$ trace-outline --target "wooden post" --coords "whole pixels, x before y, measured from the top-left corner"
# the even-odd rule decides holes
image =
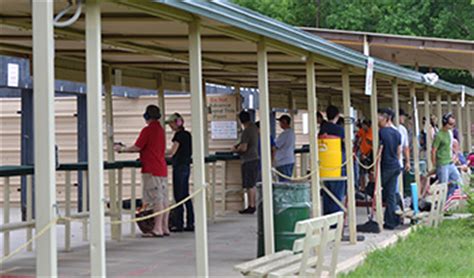
[[[438,128],[441,129],[442,127],[442,114],[443,116],[442,107],[442,97],[440,92],[437,92],[436,97],[436,115],[438,119]]]
[[[424,116],[426,120],[425,119],[426,145],[426,152],[427,168],[429,172],[434,166],[432,165],[431,154],[432,142],[432,138],[430,132],[431,128],[430,119],[431,115],[430,114],[431,109],[430,108],[430,98],[429,93],[427,88],[424,88]]]
[[[417,99],[416,96],[416,89],[414,84],[410,84],[409,90],[410,92],[410,98],[412,102],[413,110],[413,123],[412,141],[413,149],[414,165],[415,181],[418,187],[419,192],[421,192],[421,179],[420,168],[419,161],[420,163],[419,154],[419,144],[418,140],[419,128],[417,130],[418,124]]]
[[[347,117],[350,117],[351,100],[350,95],[350,85],[349,72],[347,67],[342,68],[343,105],[344,109],[344,114],[346,118],[344,125],[345,129],[345,140],[344,138],[346,155],[347,165],[346,163],[347,182],[348,206],[349,232],[350,242],[354,245],[357,241],[357,232],[356,227],[357,223],[356,214],[355,187],[354,175],[353,148],[351,132],[351,124]]]
[[[373,161],[376,161],[379,147],[379,139],[378,135],[379,131],[378,122],[378,111],[377,88],[377,84],[376,79],[374,76],[373,81],[372,93],[370,98],[371,112],[372,123],[373,141]],[[380,163],[378,163],[374,166],[378,168],[376,179],[377,189],[375,193],[376,195],[376,219],[379,226],[380,230],[383,230],[383,215],[382,198],[381,194],[382,194],[381,186],[382,188],[381,179]]]
[[[90,262],[91,276],[100,277],[106,277],[105,248],[104,194],[103,183],[104,185],[103,152],[103,136],[102,113],[102,79],[101,14],[99,0],[87,1],[85,12],[86,56],[87,109],[88,166],[90,201],[90,211],[89,215],[91,232],[90,243]]]
[[[318,133],[317,126],[317,104],[316,89],[315,70],[314,59],[312,55],[309,55],[306,62],[307,93],[308,109],[309,131],[310,155],[312,176],[311,176],[312,208],[312,216],[317,217],[321,216],[321,209],[320,186],[318,149],[317,134]]]
[[[136,168],[132,167],[134,168],[131,168],[131,218],[133,219],[135,218],[136,206]],[[131,224],[130,222],[131,236],[134,237],[135,237],[136,233],[136,224],[132,222]]]
[[[32,1],[33,53],[34,99],[34,142],[35,184],[41,186],[41,190],[35,190],[35,207],[36,211],[35,224],[36,231],[42,230],[57,217],[54,207],[56,200],[55,151],[54,93],[54,32],[53,28],[54,6],[54,1]],[[57,277],[57,250],[56,225],[54,224],[42,236],[36,240],[36,277]]]
[[[33,203],[33,194],[32,190],[33,176],[29,174],[26,179],[27,190],[26,194],[27,196],[26,200],[27,204],[26,218],[27,222],[31,222],[33,217],[32,213]],[[32,238],[33,234],[32,228],[28,228],[27,231],[27,240],[29,240]],[[29,244],[27,248],[28,252],[33,250],[33,244]]]
[[[112,67],[104,67],[105,98],[105,104],[106,132],[107,154],[107,162],[115,162],[114,141],[114,129],[113,112],[112,77]],[[117,196],[117,186],[116,181],[115,170],[112,169],[108,171],[108,179],[110,207],[111,217],[112,221],[117,221],[121,219],[121,215],[118,212],[118,206],[122,206],[118,203]],[[112,239],[117,240],[121,240],[121,224],[112,224],[111,227],[111,235]]]
[[[3,224],[6,224],[5,225],[10,223],[10,178],[11,177],[7,176],[4,179],[4,190],[3,195],[4,195],[3,216]],[[10,231],[6,230],[3,234],[3,255],[7,257],[10,253]]]
[[[261,39],[257,44],[258,72],[259,104],[260,102],[260,126],[261,134],[266,135],[261,138],[261,153],[262,175],[263,214],[264,222],[264,236],[265,254],[268,255],[274,253],[275,247],[274,249],[273,216],[273,201],[271,167],[271,161],[270,130],[270,108],[269,101],[268,78],[268,71],[267,48],[265,39]]]
[[[452,107],[452,96],[449,92],[447,95],[447,111],[451,113],[453,112]]]
[[[471,106],[469,101],[467,98],[465,106],[466,118],[466,127],[467,125],[466,131],[467,129],[466,139],[465,141],[467,142],[466,147],[466,151],[469,153],[473,151],[472,134],[472,125],[471,110]]]
[[[192,140],[193,162],[193,178],[194,190],[202,189],[202,192],[196,196],[194,202],[196,218],[195,245],[196,243],[196,264],[197,276],[202,276],[207,277],[209,273],[207,237],[206,197],[205,178],[205,158],[204,131],[202,128],[204,121],[202,91],[202,71],[201,48],[201,26],[199,20],[197,19],[189,23],[189,61],[191,97],[192,128],[193,134]]]
[[[463,146],[464,144],[465,138],[463,138],[463,133],[464,127],[463,129],[464,124],[463,119],[463,115],[462,111],[463,109],[461,105],[461,96],[458,97],[457,105],[456,122],[456,126],[458,130],[460,137],[461,141],[460,139],[459,145],[462,152],[464,150]]]
[[[164,80],[164,75],[165,74],[161,73],[157,76],[157,81],[158,101],[158,107],[160,108],[162,116],[160,119],[160,122],[164,129],[167,129],[165,128],[166,114],[165,99]]]
[[[392,82],[392,104],[395,115],[394,119],[394,123],[397,128],[400,126],[400,118],[399,109],[400,111],[399,102],[399,101],[398,80],[394,79]],[[400,174],[398,179],[399,193],[403,201],[404,192],[403,173],[403,169]],[[411,157],[406,157],[405,159],[409,161]],[[403,156],[403,149],[402,151],[402,158]],[[405,165],[401,165],[402,168]]]
[[[71,172],[66,170],[65,175],[65,203],[66,201],[65,208],[65,215],[68,219],[71,215]],[[66,252],[71,250],[71,222],[68,220],[66,220],[65,225],[65,248]]]

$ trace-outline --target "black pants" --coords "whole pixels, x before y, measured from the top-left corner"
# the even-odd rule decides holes
[[[401,169],[400,168],[386,169],[381,168],[382,192],[382,196],[383,200],[386,204],[385,214],[384,215],[384,219],[385,225],[391,228],[394,228],[400,224],[400,217],[395,213],[398,199],[396,189],[398,185],[398,177],[400,173]]]
[[[190,166],[188,165],[173,165],[173,191],[174,197],[176,202],[179,202],[189,196],[189,188]],[[193,205],[191,200],[189,200],[185,203],[186,209],[186,214],[187,218],[186,225],[188,227],[194,227],[194,218]],[[184,211],[183,204],[175,209],[175,216],[174,223],[177,228],[183,228],[184,224],[183,213],[184,215]]]

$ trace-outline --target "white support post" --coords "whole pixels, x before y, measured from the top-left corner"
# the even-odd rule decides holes
[[[436,115],[438,119],[438,128],[441,129],[442,127],[442,97],[440,92],[437,92],[436,97]]]
[[[131,168],[131,214],[131,218],[133,219],[135,218],[136,206],[136,168]],[[134,238],[136,234],[136,225],[133,221],[131,224],[130,222],[131,236]]]
[[[10,221],[10,176],[9,178],[8,176],[4,178],[4,189],[3,196],[4,200],[3,215],[3,224],[7,225]],[[4,232],[3,237],[3,255],[7,257],[10,253],[10,233],[8,230]]]
[[[65,208],[65,215],[68,219],[71,215],[71,172],[66,170],[65,175],[65,203],[66,201]],[[71,249],[71,222],[68,220],[66,220],[65,225],[65,251],[70,251]]]
[[[193,182],[195,190],[202,189],[201,193],[196,196],[194,201],[196,218],[195,245],[196,243],[196,264],[197,276],[206,278],[209,274],[207,235],[206,196],[205,179],[204,131],[202,128],[204,119],[202,107],[203,106],[202,91],[202,70],[201,47],[201,28],[199,20],[195,20],[189,23],[189,52],[191,100],[192,126],[193,134],[192,138],[193,164]]]
[[[447,99],[447,111],[451,113],[453,112],[452,107],[452,95],[449,93],[448,92]]]
[[[424,112],[425,122],[426,144],[426,152],[427,168],[429,172],[433,167],[431,158],[432,136],[430,133],[431,128],[430,113],[431,109],[430,102],[430,98],[429,93],[427,88],[424,88]]]
[[[102,67],[101,44],[101,18],[99,1],[89,0],[86,5],[85,30],[86,28],[86,70],[87,92],[87,111],[88,145],[88,168],[90,200],[90,246],[91,277],[106,277],[105,256],[105,232],[104,209],[104,191],[103,186],[104,182],[103,149],[102,106]]]
[[[472,136],[472,125],[471,110],[471,106],[469,100],[466,100],[465,108],[466,116],[466,124],[467,128],[465,129],[467,130],[466,139],[467,144],[466,145],[466,150],[469,154],[470,153],[473,151]]]
[[[392,81],[392,104],[395,115],[394,119],[394,123],[396,127],[399,127],[400,123],[400,118],[399,109],[400,111],[399,102],[399,97],[398,82],[397,78]],[[404,191],[403,174],[403,170],[402,170],[398,179],[399,192],[402,199],[403,201]],[[410,156],[404,159],[410,160]],[[402,157],[403,155],[403,149],[402,151]]]
[[[32,222],[33,200],[32,185],[33,181],[33,177],[34,176],[30,175],[26,177],[26,191],[27,189],[26,196],[26,218],[27,222]],[[31,227],[27,229],[27,240],[29,240],[32,238],[33,234],[32,228]],[[28,245],[27,250],[28,251],[32,251],[33,249],[33,243],[32,243]]]
[[[54,4],[52,0],[45,1],[32,1],[33,51],[34,103],[34,143],[35,185],[41,186],[41,190],[35,190],[35,204],[36,212],[35,225],[36,231],[42,230],[57,217],[54,206],[56,202],[55,151],[54,93],[54,57],[53,12]],[[36,242],[36,276],[51,277],[57,276],[57,255],[56,226],[54,223]]]
[[[459,141],[459,145],[462,152],[464,150],[463,146],[464,142],[463,133],[464,129],[463,128],[464,123],[463,120],[463,115],[462,111],[463,109],[461,105],[461,96],[459,96],[457,102],[456,124],[460,137],[461,141],[460,143]]]
[[[310,155],[312,176],[311,176],[312,208],[312,217],[317,217],[321,216],[321,208],[320,185],[319,167],[318,146],[317,137],[318,133],[317,126],[317,104],[316,89],[315,70],[314,59],[312,55],[309,55],[306,62],[307,93],[308,109],[309,131]]]
[[[354,170],[353,151],[353,147],[351,133],[351,125],[350,121],[346,119],[344,123],[345,133],[345,140],[344,138],[346,157],[347,162],[346,166],[347,184],[348,205],[349,233],[350,243],[355,244],[357,241],[357,231],[356,227],[357,225],[356,210],[355,189]],[[349,72],[347,67],[342,68],[343,105],[345,117],[350,117],[351,100],[350,95],[350,85]]]
[[[106,131],[107,155],[107,162],[115,162],[114,141],[114,132],[113,109],[112,80],[112,67],[104,67],[105,100]],[[117,187],[115,171],[114,169],[110,169],[107,174],[108,174],[108,180],[110,207],[110,213],[112,221],[117,221],[121,219],[121,214],[118,213],[118,206],[120,206],[117,199]],[[119,241],[121,238],[121,224],[112,224],[111,227],[111,235],[112,239]]]
[[[261,153],[262,175],[263,214],[264,222],[264,236],[265,254],[268,255],[274,253],[273,214],[272,174],[271,171],[271,156],[270,135],[270,108],[269,101],[268,78],[268,70],[267,49],[265,40],[261,39],[257,44],[258,72],[258,79],[259,99],[260,109],[259,109],[261,128],[261,134],[266,134],[261,139]]]
[[[370,97],[371,111],[372,126],[373,138],[373,161],[376,161],[379,148],[379,139],[378,132],[379,134],[378,119],[378,105],[377,94],[378,96],[376,79],[374,76],[373,80],[372,93]],[[382,195],[381,185],[382,178],[381,180],[380,158],[378,163],[374,166],[377,167],[376,172],[378,173],[376,177],[376,181],[377,186],[375,194],[376,194],[376,219],[379,226],[380,230],[383,230],[383,218]]]
[[[83,183],[82,188],[82,212],[85,213],[89,213],[89,208],[88,210],[89,204],[89,186],[88,175],[87,171],[82,171],[82,179]],[[84,218],[82,222],[83,230],[83,241],[87,241],[88,239],[88,218]]]
[[[162,116],[160,119],[160,122],[164,129],[165,127],[166,116],[165,105],[165,100],[164,81],[164,75],[165,74],[161,73],[157,76],[157,80],[158,100],[158,107],[160,108]]]
[[[409,88],[411,103],[412,101],[413,111],[413,122],[412,141],[413,149],[414,167],[415,181],[417,185],[419,193],[421,192],[421,183],[420,162],[419,156],[420,154],[419,150],[418,131],[417,133],[416,127],[418,123],[418,117],[415,117],[419,114],[418,113],[415,109],[417,109],[416,89],[414,84],[410,84]]]

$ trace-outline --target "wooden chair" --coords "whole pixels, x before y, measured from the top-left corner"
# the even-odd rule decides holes
[[[339,249],[342,235],[343,225],[343,212],[338,212],[333,214],[297,222],[294,232],[298,234],[304,234],[304,237],[295,241],[293,246],[293,250],[285,250],[266,256],[235,266],[235,269],[240,272],[245,276],[260,277],[289,277],[293,276],[300,277],[320,277],[323,271],[328,271],[330,276],[335,277]],[[334,242],[334,246],[332,250],[330,265],[324,265],[324,255],[330,242]],[[335,224],[335,229],[330,228]]]
[[[438,227],[439,223],[442,221],[444,209],[446,203],[447,193],[447,183],[437,184],[432,185],[430,189],[431,193],[431,209],[428,215],[426,225],[432,227]]]

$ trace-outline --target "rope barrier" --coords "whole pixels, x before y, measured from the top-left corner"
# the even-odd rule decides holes
[[[340,169],[344,167],[348,164],[348,161],[346,161],[339,167],[329,168],[320,166],[318,167],[320,168],[311,170],[311,172],[303,176],[297,177],[291,177],[284,174],[278,171],[277,169],[273,168],[272,167],[272,172],[274,172],[274,173],[282,178],[292,181],[302,181],[307,180],[312,177],[315,173],[320,170],[331,171]]]
[[[60,218],[58,217],[56,218],[55,218],[50,222],[33,237],[25,243],[16,249],[8,255],[1,258],[0,261],[0,265],[1,265],[8,260],[19,253],[24,249],[25,249],[31,244],[42,236],[54,225],[55,225]]]
[[[152,218],[170,211],[184,204],[184,203],[198,195],[207,186],[203,186],[195,191],[187,197],[182,200],[179,202],[165,209],[143,217],[127,219],[128,220],[121,220],[111,221],[105,224],[113,224],[111,225],[124,224],[129,223],[138,222]]]
[[[29,240],[16,249],[8,255],[0,258],[0,266],[5,262],[25,249],[31,244],[45,234],[54,225],[60,220],[71,221],[69,222],[75,221],[82,222],[82,219],[76,219],[59,215],[59,216],[55,218],[50,222],[33,237]],[[193,198],[203,191],[206,186],[205,186],[198,189],[188,196],[179,202],[165,209],[143,217],[124,220],[110,221],[105,224],[110,224],[114,225],[121,224],[137,222],[149,219],[165,213],[170,211],[173,209],[182,205],[189,200]],[[57,211],[58,215],[60,213]]]
[[[357,163],[363,168],[366,170],[370,170],[372,168],[377,164],[377,160],[381,157],[381,153],[377,155],[374,162],[372,164],[368,165],[363,164],[357,156],[358,155],[354,155],[355,158]]]

